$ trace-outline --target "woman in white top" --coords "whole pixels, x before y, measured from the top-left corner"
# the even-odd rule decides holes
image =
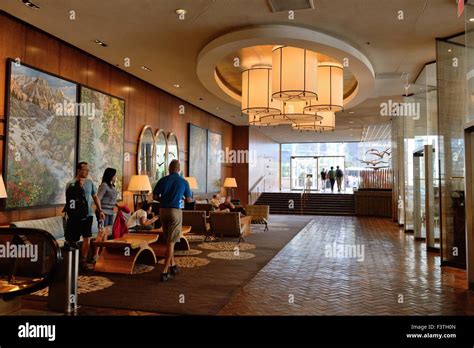
[[[127,226],[129,230],[148,230],[153,229],[153,225],[156,220],[157,222],[158,216],[153,217],[152,219],[148,220],[147,216],[151,211],[152,207],[150,203],[146,202],[143,202],[140,209],[139,209],[131,215],[127,222]]]

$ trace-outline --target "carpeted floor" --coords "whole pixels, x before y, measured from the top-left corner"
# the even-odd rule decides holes
[[[141,268],[140,273],[132,275],[122,275],[91,272],[81,277],[78,300],[79,305],[127,309],[169,314],[215,315],[225,306],[235,292],[246,284],[300,231],[310,222],[311,218],[302,216],[282,216],[272,215],[270,220],[269,231],[263,233],[263,226],[252,225],[253,234],[245,238],[246,242],[237,253],[230,244],[224,243],[217,244],[209,243],[203,245],[198,240],[191,243],[192,253],[179,261],[182,265],[180,272],[174,279],[164,283],[158,281],[163,266],[158,263],[151,272]],[[30,296],[30,299],[41,300],[46,300],[46,296]],[[45,290],[42,295],[47,295]]]

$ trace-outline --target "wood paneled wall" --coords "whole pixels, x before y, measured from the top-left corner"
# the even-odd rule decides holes
[[[155,130],[160,129],[175,133],[178,137],[181,159],[187,175],[188,122],[207,129],[222,134],[222,147],[232,148],[233,125],[173,96],[101,60],[63,42],[41,31],[5,15],[0,12],[0,135],[4,135],[6,64],[7,58],[20,58],[22,62],[46,71],[124,99],[126,107],[125,120],[125,152],[130,153],[130,162],[124,163],[124,188],[128,186],[130,176],[136,173],[136,158],[139,134],[144,125],[150,125]],[[33,208],[0,212],[0,224],[5,224],[11,221],[42,218],[61,214],[62,206],[38,209]],[[222,180],[232,175],[232,164],[222,165]],[[0,140],[0,168],[3,168],[4,141]],[[125,203],[132,207],[131,194],[125,191],[124,197]],[[179,114],[179,105],[185,105],[185,115]]]

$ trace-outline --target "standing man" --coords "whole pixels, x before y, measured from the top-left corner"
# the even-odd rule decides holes
[[[341,191],[342,180],[344,175],[342,170],[337,165],[336,174],[336,178],[337,182],[338,192],[342,192]]]
[[[65,238],[68,243],[74,244],[79,241],[81,236],[83,237],[82,252],[80,264],[82,270],[87,270],[87,260],[92,234],[93,213],[92,204],[94,202],[99,213],[99,219],[103,221],[105,219],[105,215],[101,208],[100,200],[97,195],[97,190],[91,179],[88,179],[89,171],[89,167],[87,162],[79,162],[77,165],[76,175],[75,179],[66,185],[66,194],[67,200],[65,210],[68,215],[67,223],[66,227]],[[83,212],[78,211],[83,210]]]
[[[174,254],[174,244],[180,240],[182,224],[182,212],[180,208],[180,204],[184,196],[189,204],[192,202],[192,194],[188,182],[179,175],[180,169],[180,162],[177,160],[172,160],[169,166],[169,172],[170,174],[160,179],[153,190],[153,197],[160,202],[160,208],[159,213],[166,243],[166,255],[164,268],[160,278],[162,282],[169,280],[172,275],[176,275],[179,270],[175,263]]]
[[[324,191],[325,191],[326,187],[326,178],[327,174],[325,169],[323,168],[320,174],[321,180],[321,190]]]
[[[330,182],[331,188],[331,192],[333,192],[334,188],[334,186],[336,178],[336,172],[334,171],[334,167],[331,167],[329,173],[328,171],[328,175]]]

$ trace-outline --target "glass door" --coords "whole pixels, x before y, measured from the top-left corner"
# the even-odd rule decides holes
[[[413,153],[413,203],[414,233],[415,239],[426,241],[427,251],[439,251],[440,247],[440,238],[439,223],[437,223],[435,217],[439,216],[439,211],[434,204],[437,196],[434,183],[436,175],[434,171],[435,165],[435,158],[432,145],[424,145],[423,149],[421,149]]]
[[[319,174],[323,169],[328,173],[332,166],[335,171],[338,165],[343,172],[342,189],[344,191],[349,185],[348,181],[349,177],[345,171],[345,156],[317,156],[318,162]],[[322,192],[327,190],[330,191],[330,182],[328,177],[325,183],[326,187],[321,187]],[[335,184],[334,190],[337,192],[337,185]],[[317,176],[320,180],[320,175]],[[319,184],[322,186],[322,183]]]
[[[302,191],[306,189],[306,191],[314,191],[318,190],[318,166],[317,157],[300,156],[293,156],[291,157],[290,188],[292,190],[298,190]]]

